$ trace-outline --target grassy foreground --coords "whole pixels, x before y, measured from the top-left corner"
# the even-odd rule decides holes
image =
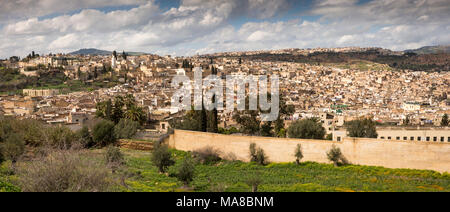
[[[222,161],[212,165],[196,164],[195,176],[190,189],[183,188],[183,184],[173,176],[184,157],[189,156],[186,152],[171,150],[172,154],[176,160],[176,164],[168,169],[168,174],[160,174],[150,160],[151,152],[122,149],[127,163],[122,169],[121,174],[126,173],[127,177],[123,183],[119,183],[113,191],[136,192],[171,192],[186,191],[203,192],[207,191],[218,192],[250,192],[252,187],[247,184],[252,179],[258,178],[261,183],[257,190],[261,192],[363,192],[369,191],[406,192],[431,192],[450,191],[450,174],[446,173],[442,174],[433,171],[398,169],[351,165],[337,168],[332,165],[309,162],[305,162],[300,165],[293,163],[276,163],[263,166],[252,163],[247,163],[236,161]],[[0,192],[13,192],[20,191],[20,188],[13,183],[17,176],[7,174],[7,162],[0,167]],[[92,150],[89,157],[101,159],[105,150]]]
[[[450,191],[450,177],[448,173],[442,174],[432,171],[397,169],[390,169],[379,167],[360,166],[352,165],[337,168],[332,165],[307,162],[297,165],[293,163],[280,163],[261,166],[251,163],[245,163],[237,161],[223,161],[213,165],[196,165],[196,175],[192,184],[194,191],[233,192],[250,192],[251,188],[247,183],[250,179],[254,179],[256,175],[262,181],[257,191],[266,192],[340,192],[366,191],[411,192]],[[177,164],[169,169],[169,175],[159,174],[157,169],[149,159],[152,153],[124,150],[127,160],[128,170],[138,174],[127,181],[129,191],[181,191],[182,184],[174,177],[170,177],[182,160],[188,153],[172,150],[176,158]]]

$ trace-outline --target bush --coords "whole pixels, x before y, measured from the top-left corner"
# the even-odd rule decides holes
[[[194,158],[196,158],[203,164],[213,164],[220,161],[221,160],[220,153],[219,151],[211,147],[207,146],[207,147],[200,149],[194,151],[193,154]]]
[[[178,170],[177,177],[177,179],[183,182],[186,187],[192,182],[194,177],[195,171],[195,167],[193,163],[189,158],[185,158]]]
[[[25,142],[24,142],[22,137],[18,134],[10,134],[3,143],[0,143],[1,154],[3,159],[10,160],[14,163],[22,156],[25,151]]]
[[[45,140],[44,136],[45,128],[42,123],[36,120],[26,119],[22,120],[18,120],[14,118],[10,117],[0,117],[0,142],[1,142],[7,138],[9,134],[20,134],[27,145],[34,146],[40,146]]]
[[[113,122],[105,120],[102,120],[94,126],[92,134],[93,136],[93,140],[95,144],[95,146],[100,147],[104,147],[116,143],[117,139],[115,136],[114,131],[114,126],[115,126]]]
[[[286,138],[286,129],[283,128],[281,129],[280,130],[277,134],[278,137],[281,138]]]
[[[228,135],[239,133],[239,130],[237,129],[238,128],[232,127],[228,129],[223,128],[219,128],[218,131],[219,134],[223,134]]]
[[[127,119],[121,119],[117,125],[115,126],[114,130],[116,138],[121,139],[128,139],[133,137],[136,133],[140,125],[139,122],[134,121]]]
[[[302,147],[301,149],[301,144],[297,144],[296,151],[295,149],[296,164],[299,165],[302,158],[303,158]]]
[[[167,145],[159,144],[155,144],[154,151],[153,151],[151,159],[154,165],[158,167],[160,173],[165,173],[167,167],[171,166],[175,164],[175,161],[173,160],[172,159],[171,153],[169,152],[168,147]]]
[[[251,143],[250,146],[250,160],[251,162],[255,162],[261,165],[266,165],[268,160],[266,155],[265,154],[264,150],[261,148],[257,147],[255,143]]]
[[[107,163],[108,167],[110,167],[111,168],[113,173],[114,173],[116,169],[125,163],[124,157],[120,150],[120,148],[116,147],[115,147],[111,145],[111,146],[108,147],[105,155],[105,159]]]
[[[288,129],[288,135],[290,138],[311,139],[323,139],[325,135],[326,131],[318,120],[313,118],[314,119],[307,119],[299,120],[290,125]]]
[[[108,191],[111,185],[110,181],[108,179],[109,176],[108,171],[99,161],[88,158],[82,152],[73,150],[54,150],[47,155],[37,158],[32,161],[25,163],[19,165],[17,171],[18,178],[20,186],[24,192],[97,192]]]
[[[328,153],[327,151],[327,156],[330,161],[337,167],[338,166],[347,165],[348,163],[348,162],[341,152],[340,148],[339,148],[334,145],[333,145],[331,150]]]
[[[26,145],[33,146],[41,146],[45,140],[45,130],[43,130],[47,127],[45,126],[40,122],[36,120],[28,119],[24,119],[26,120],[17,120],[19,123],[17,127],[20,128],[20,132],[22,132],[23,138],[26,144]]]
[[[259,173],[257,174],[255,174],[251,176],[246,180],[246,184],[252,187],[252,192],[258,192],[258,187],[262,182],[262,178],[261,178]]]
[[[52,147],[62,149],[70,149],[73,144],[76,140],[77,142],[77,137],[69,128],[62,126],[58,126],[54,127],[50,127],[46,129],[46,144]]]
[[[93,139],[91,135],[88,127],[86,126],[85,125],[82,129],[77,132],[77,135],[79,139],[81,145],[85,148],[92,148],[94,145]]]

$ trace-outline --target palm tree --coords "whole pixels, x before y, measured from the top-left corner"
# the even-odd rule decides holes
[[[146,116],[144,110],[143,112],[143,108],[133,105],[133,106],[129,108],[128,107],[124,117],[130,120],[138,122],[141,124],[143,124],[146,120]]]

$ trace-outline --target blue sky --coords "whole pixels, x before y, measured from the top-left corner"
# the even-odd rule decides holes
[[[394,50],[403,50],[429,45],[450,44],[450,7],[447,0],[360,0],[191,0],[24,0],[20,1],[4,0],[0,9],[0,58],[15,55],[23,56],[33,51],[43,54],[59,52],[68,52],[82,48],[96,48],[108,50],[142,51],[156,54],[188,55],[228,51],[261,50],[288,48],[342,47],[352,46],[388,48]]]

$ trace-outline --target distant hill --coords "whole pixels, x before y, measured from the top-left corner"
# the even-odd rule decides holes
[[[101,50],[93,48],[88,48],[90,49],[81,49],[77,51],[69,53],[69,54],[74,55],[111,55],[112,53],[112,51]],[[148,53],[138,52],[127,52],[126,51],[127,55],[134,56],[144,55]],[[121,51],[117,51],[118,54],[120,54],[123,52]]]
[[[88,48],[90,49],[81,49],[77,51],[69,53],[69,54],[74,55],[108,55],[112,54],[112,52],[103,50],[96,49],[92,48]]]
[[[408,50],[403,51],[405,52],[410,52],[418,54],[428,54],[445,53],[450,53],[450,45],[441,45],[437,46],[426,46],[418,49]]]

